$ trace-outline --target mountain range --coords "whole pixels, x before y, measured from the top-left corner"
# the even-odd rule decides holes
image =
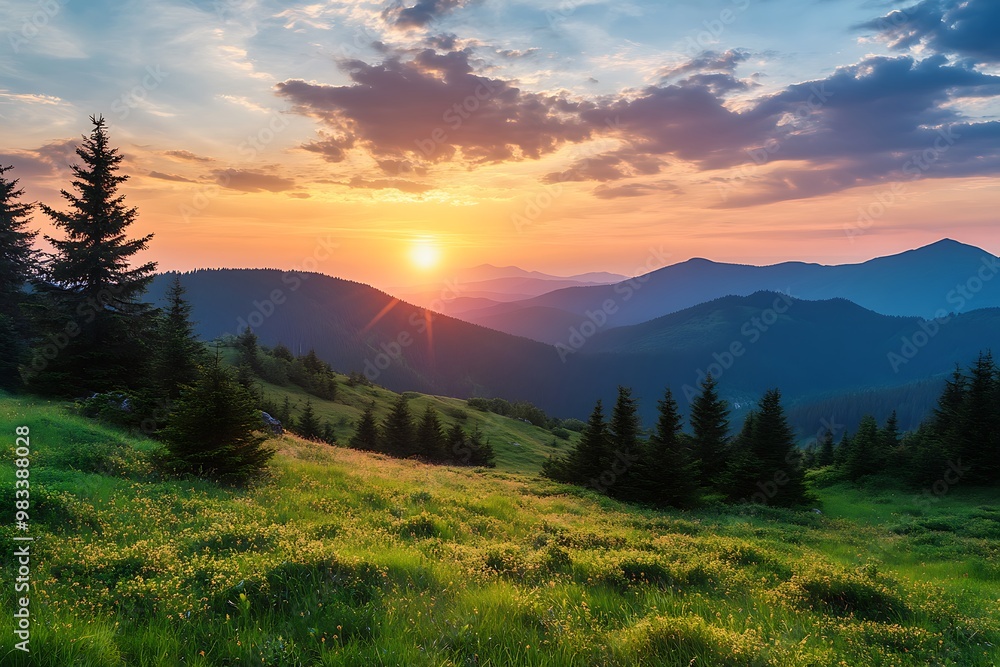
[[[611,301],[616,311],[605,319],[604,329],[638,324],[727,295],[745,296],[758,291],[780,291],[805,300],[846,299],[880,314],[933,318],[945,313],[1000,306],[1000,280],[993,280],[1000,271],[1000,259],[979,248],[946,239],[927,246],[861,263],[830,266],[798,262],[761,266],[720,263],[698,258],[671,265],[642,276],[607,285],[573,286],[552,290],[541,295],[450,313],[483,326],[553,344],[566,341],[570,327],[581,324]]]
[[[718,378],[722,395],[734,405],[736,418],[769,387],[781,387],[801,432],[814,432],[817,412],[842,405],[841,396],[859,395],[882,412],[895,408],[915,422],[930,409],[939,384],[956,363],[970,363],[981,349],[1000,348],[1000,307],[970,308],[993,303],[985,281],[963,311],[937,320],[879,313],[841,297],[806,300],[797,295],[765,290],[719,297],[635,324],[621,325],[617,314],[628,312],[627,320],[637,317],[640,310],[605,313],[604,318],[579,315],[558,344],[548,344],[463,321],[407,302],[363,284],[319,274],[250,269],[199,270],[182,275],[199,335],[208,340],[252,326],[263,345],[283,342],[299,354],[311,348],[341,372],[358,371],[390,389],[460,397],[489,396],[531,401],[553,415],[584,418],[597,398],[612,400],[617,384],[631,385],[642,402],[642,416],[648,425],[654,418],[656,400],[669,385],[685,411],[698,384],[709,371]],[[897,261],[909,261],[940,250],[969,259],[968,247],[945,242]],[[160,303],[173,274],[161,274],[155,279],[149,296]],[[917,303],[927,280],[918,280],[898,298],[899,303]],[[950,282],[956,273],[925,267],[925,273]],[[658,284],[652,276],[633,297]],[[872,292],[886,293],[885,284],[872,284]],[[612,289],[590,286],[569,291]],[[699,261],[676,266],[699,267]]]

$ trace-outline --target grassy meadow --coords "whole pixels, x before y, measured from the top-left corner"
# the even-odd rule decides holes
[[[76,416],[69,405],[0,395],[0,433],[4,433],[0,488],[4,506],[14,509],[14,426],[31,427],[32,654],[10,650],[13,618],[4,615],[1,665],[110,667],[252,665],[463,666],[829,666],[950,665],[976,667],[1000,664],[1000,499],[959,485],[932,503],[877,483],[862,489],[814,480],[824,513],[715,505],[691,512],[659,512],[625,505],[590,492],[545,481],[534,472],[549,448],[547,431],[470,409],[468,418],[488,421],[500,463],[495,470],[437,467],[303,441],[289,435],[276,440],[271,482],[249,490],[230,490],[206,482],[161,479],[151,461],[157,444]],[[317,407],[322,418],[352,417],[374,391],[380,406],[390,401],[376,389],[341,387],[346,405]],[[5,582],[15,575],[11,521],[2,522]],[[0,593],[4,609],[14,609],[16,595],[9,584]],[[428,400],[460,410],[462,401],[418,397],[415,410]]]

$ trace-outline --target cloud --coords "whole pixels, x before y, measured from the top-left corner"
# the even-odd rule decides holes
[[[731,49],[724,52],[706,50],[685,63],[662,68],[657,74],[661,79],[666,80],[696,73],[709,72],[725,73],[732,74],[738,65],[750,57],[750,52],[744,49]]]
[[[433,186],[400,179],[377,179],[369,180],[359,177],[355,177],[345,184],[352,188],[369,189],[395,189],[403,192],[419,194],[434,189]]]
[[[164,173],[156,171],[150,171],[148,175],[149,177],[169,181],[189,183],[196,183],[197,181],[177,175]]]
[[[476,75],[469,61],[469,50],[439,54],[426,48],[406,62],[395,56],[376,66],[356,60],[342,64],[354,84],[340,87],[292,80],[277,84],[277,93],[291,101],[295,112],[316,118],[332,133],[302,148],[322,154],[328,161],[342,161],[347,150],[359,146],[380,159],[388,158],[432,162],[459,158],[471,164],[535,159],[553,151],[563,144],[586,139],[593,130],[576,115],[578,105],[562,97],[526,92],[507,81]]]
[[[899,50],[909,49],[922,44],[939,53],[952,54],[966,58],[977,63],[1000,63],[1000,40],[997,35],[1000,30],[1000,3],[994,0],[924,0],[911,6],[891,11],[887,14],[862,24],[857,28],[877,31],[890,47]]]
[[[468,4],[468,0],[418,0],[415,5],[408,7],[396,7],[385,10],[383,16],[397,27],[404,28],[419,28],[427,25],[442,16]]]
[[[543,177],[543,182],[554,183],[577,181],[613,181],[640,175],[649,175],[658,173],[663,165],[662,160],[654,156],[639,154],[630,154],[618,151],[581,159],[574,162],[569,170],[550,173]]]
[[[69,171],[69,165],[80,161],[75,151],[79,141],[75,139],[64,139],[48,143],[36,149],[16,150],[0,154],[0,165],[13,165],[14,169],[8,176],[16,179],[43,178],[66,175]]]
[[[743,147],[765,139],[776,129],[779,116],[753,110],[739,111],[726,107],[724,93],[741,85],[729,75],[717,75],[732,82],[725,87],[716,79],[691,78],[675,83],[647,87],[632,97],[622,97],[582,111],[581,117],[595,128],[612,122],[615,132],[631,144],[635,153],[651,155],[673,155],[685,160],[697,162],[711,161],[715,155],[723,155],[728,162]]]
[[[293,180],[266,173],[251,170],[225,169],[226,170],[215,170],[216,182],[223,187],[244,192],[258,192],[262,191],[277,192],[282,192],[293,189],[295,185]]]
[[[837,70],[827,78],[791,85],[776,93],[760,97],[735,110],[726,106],[725,85],[712,84],[697,74],[677,83],[648,87],[635,97],[615,100],[581,114],[596,124],[599,117],[613,115],[618,136],[629,145],[617,155],[675,156],[708,170],[750,166],[753,176],[728,184],[733,191],[722,206],[744,206],[823,195],[852,187],[909,177],[916,168],[921,178],[995,173],[1000,147],[994,123],[965,118],[956,102],[1000,95],[1000,78],[960,64],[950,64],[943,55],[923,59],[875,56]]]
[[[180,160],[199,162],[210,162],[214,161],[212,158],[200,156],[190,151],[184,150],[170,150],[164,152],[164,155]]]
[[[286,194],[289,197],[299,199],[307,199],[311,197],[310,193],[300,192],[291,192]]]
[[[953,62],[940,53],[920,60],[910,56],[870,56],[819,79],[789,85],[773,93],[747,97],[756,84],[734,77],[733,70],[749,56],[747,51],[703,52],[688,62],[665,69],[659,84],[591,98],[526,91],[508,81],[475,73],[470,49],[440,53],[426,49],[405,56],[397,54],[376,65],[357,60],[341,63],[351,80],[349,85],[327,85],[292,79],[277,85],[277,94],[291,101],[294,112],[315,118],[322,128],[316,140],[301,147],[331,162],[343,162],[353,150],[371,155],[385,175],[428,175],[427,166],[447,160],[472,169],[481,164],[538,159],[563,147],[599,139],[618,146],[543,175],[542,181],[607,183],[660,173],[666,163],[684,161],[705,172],[750,167],[754,177],[724,180],[730,191],[724,206],[742,206],[824,195],[844,189],[906,177],[916,156],[932,151],[934,159],[919,168],[921,179],[997,173],[1000,145],[994,122],[965,116],[968,101],[1000,96],[1000,77],[979,71],[967,61]],[[623,188],[598,188],[593,194],[603,198],[639,196],[645,189],[634,185]],[[353,187],[386,186],[377,175],[360,179]],[[942,151],[935,148],[949,132],[962,135]]]
[[[596,188],[593,193],[595,197],[602,199],[631,198],[652,194],[673,191],[677,189],[674,185],[650,185],[638,183],[630,183],[616,186],[601,185]]]

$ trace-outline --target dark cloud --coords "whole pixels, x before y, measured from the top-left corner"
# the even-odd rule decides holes
[[[455,158],[458,154],[472,164],[536,158],[553,151],[566,142],[577,142],[590,136],[592,129],[576,115],[580,107],[564,98],[522,91],[507,81],[476,75],[469,61],[470,52],[466,50],[440,54],[426,48],[407,62],[395,57],[375,66],[357,60],[344,63],[354,85],[334,86],[291,80],[278,84],[277,93],[293,102],[295,112],[315,117],[335,134],[303,148],[317,152],[332,162],[344,159],[344,152],[358,144],[380,159],[403,159],[432,162]]]
[[[777,127],[778,117],[753,110],[737,111],[727,108],[719,80],[688,79],[678,83],[647,87],[636,96],[612,101],[581,112],[581,117],[597,128],[611,124],[615,132],[630,143],[637,154],[658,155],[673,155],[689,161],[705,162],[717,155],[731,161],[740,148],[766,139]],[[732,87],[740,86],[737,81],[727,75],[718,76],[732,80]]]
[[[858,26],[862,29],[878,31],[889,43],[890,47],[896,49],[907,49],[923,43],[939,53],[953,54],[978,63],[1000,63],[1000,3],[995,0],[924,0],[911,6],[896,10]]]
[[[425,43],[429,46],[435,49],[445,51],[451,51],[456,50],[458,43],[458,37],[454,34],[447,33],[449,34],[430,36],[425,39]]]
[[[732,103],[731,94],[749,90],[756,84],[736,78],[731,70],[748,55],[743,51],[701,54],[689,64],[673,67],[667,80],[644,88],[587,100],[524,91],[509,81],[476,75],[467,50],[439,53],[427,48],[405,59],[397,55],[376,66],[355,60],[344,64],[352,85],[332,86],[292,80],[279,84],[276,92],[293,103],[295,112],[317,118],[325,129],[318,140],[303,147],[334,163],[344,160],[348,151],[361,150],[373,156],[384,174],[424,176],[427,164],[450,159],[471,167],[485,163],[534,159],[588,139],[609,138],[621,142],[621,148],[573,162],[567,170],[544,175],[545,182],[588,181],[603,183],[658,173],[666,162],[681,159],[705,171],[767,164],[751,178],[729,179],[727,207],[815,196],[908,176],[915,160],[921,160],[920,178],[999,174],[1000,144],[996,124],[965,116],[963,101],[1000,95],[1000,78],[977,70],[967,61],[954,62],[940,54],[919,60],[909,56],[871,57],[817,80],[790,85],[778,92]],[[641,187],[599,189],[602,197],[639,196]],[[352,187],[382,186],[387,182],[377,178]],[[942,136],[950,137],[946,150],[941,150]]]
[[[410,174],[420,176],[425,176],[428,172],[427,168],[413,162],[406,160],[400,160],[386,159],[384,160],[377,160],[378,167],[387,175],[393,175]]]
[[[408,7],[401,6],[389,8],[383,13],[384,17],[398,27],[403,28],[419,28],[427,25],[443,15],[451,12],[468,4],[468,0],[418,0],[415,5]]]
[[[584,112],[584,117],[613,114],[618,132],[636,154],[678,156],[707,170],[769,164],[769,169],[737,182],[723,206],[740,206],[816,196],[862,185],[910,177],[918,171],[921,178],[995,173],[1000,146],[993,122],[975,122],[963,116],[954,101],[1000,95],[1000,77],[984,74],[961,64],[951,64],[941,55],[917,61],[910,57],[874,57],[838,70],[825,79],[792,85],[777,93],[760,98],[739,112],[725,107],[724,86],[711,85],[697,76],[672,84],[647,88],[641,95]],[[800,163],[793,167],[782,166],[788,162]]]
[[[156,171],[150,171],[148,175],[149,177],[169,181],[191,183],[196,183],[197,181],[177,175],[164,173]]]
[[[79,162],[79,158],[75,152],[79,142],[75,139],[65,139],[49,143],[36,149],[18,150],[0,154],[0,165],[10,165],[15,168],[8,174],[9,178],[21,179],[23,185],[28,178],[42,178],[68,174],[70,165]]]
[[[322,132],[320,132],[321,140],[308,143],[301,146],[304,150],[320,154],[324,160],[333,163],[342,162],[347,156],[347,151],[354,147],[355,143],[353,137],[347,136],[335,137]]]
[[[543,177],[543,182],[552,183],[579,181],[613,181],[641,175],[649,175],[659,173],[662,167],[663,161],[655,156],[617,151],[581,159],[574,162],[570,169],[562,172],[553,172]]]
[[[288,197],[300,199],[307,199],[311,197],[310,193],[300,192],[292,192],[287,194]]]
[[[712,72],[732,74],[738,65],[750,57],[750,52],[743,49],[731,49],[724,52],[710,51],[704,51],[699,55],[684,63],[663,68],[658,73],[659,77],[664,80],[681,77],[696,73]]]
[[[233,169],[215,170],[216,182],[223,187],[244,192],[258,192],[262,191],[277,192],[282,192],[293,189],[295,185],[293,180],[266,173],[248,170]]]

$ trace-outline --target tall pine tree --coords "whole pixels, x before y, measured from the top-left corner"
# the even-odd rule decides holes
[[[709,374],[701,384],[702,390],[693,403],[690,416],[694,445],[694,452],[700,468],[700,484],[706,488],[717,488],[727,465],[727,452],[729,432],[729,411],[727,403],[719,397],[716,380]]]
[[[41,209],[65,237],[45,239],[55,248],[45,261],[43,277],[35,283],[45,305],[40,322],[46,335],[38,345],[31,367],[33,374],[31,385],[40,392],[61,395],[78,395],[86,390],[101,391],[123,388],[138,388],[148,384],[150,355],[146,345],[155,329],[155,314],[151,305],[140,300],[153,277],[154,261],[132,266],[136,255],[146,249],[153,234],[129,239],[128,228],[136,222],[137,209],[125,206],[125,197],[117,190],[129,177],[117,173],[123,156],[111,146],[104,117],[91,117],[94,128],[76,152],[83,164],[73,165],[73,192],[60,192],[69,205],[65,212],[42,204]]]
[[[349,444],[352,448],[365,451],[377,451],[379,447],[379,434],[377,425],[372,406],[367,406],[363,412],[359,420],[354,434],[350,439]]]
[[[429,461],[440,462],[445,458],[445,436],[437,412],[432,406],[428,405],[417,428],[416,437],[420,455]]]
[[[682,423],[677,404],[668,387],[662,400],[658,402],[659,415],[655,431],[647,444],[643,448],[634,474],[632,487],[638,500],[656,505],[663,505],[681,508],[693,505],[697,499],[698,476],[696,467],[684,442],[682,431]]]
[[[781,402],[781,395],[779,389],[773,389],[766,392],[760,401],[754,423],[753,440],[753,449],[760,464],[759,469],[761,475],[757,483],[760,493],[767,498],[767,503],[783,506],[790,506],[802,503],[805,499],[804,473],[799,459],[800,453],[795,444],[794,434],[787,421]]]
[[[181,386],[193,384],[198,375],[198,367],[205,355],[204,347],[195,334],[193,324],[190,320],[191,306],[184,298],[185,291],[177,274],[171,284],[167,293],[167,305],[160,319],[158,342],[155,358],[155,369],[158,388],[163,395],[172,400],[179,396]]]
[[[380,450],[394,457],[405,458],[415,455],[418,451],[416,445],[413,419],[405,396],[399,395],[392,409],[383,424],[380,441]]]
[[[311,399],[307,398],[305,405],[296,425],[296,431],[302,437],[309,440],[321,440],[323,433],[322,426],[316,414],[312,404]]]
[[[995,472],[1000,466],[997,461],[1000,424],[997,423],[997,409],[996,402],[998,395],[997,370],[991,352],[981,353],[969,370],[966,392],[960,414],[960,425],[957,432],[957,441],[953,449],[953,455],[969,468],[967,482],[987,482],[995,479]]]
[[[32,204],[22,202],[23,190],[18,187],[18,179],[9,179],[4,175],[13,167],[0,165],[0,388],[11,390],[19,388],[21,381],[18,367],[26,352],[25,338],[26,330],[22,307],[25,297],[24,286],[35,273],[37,258],[33,245],[37,233],[27,228],[33,208]]]
[[[624,498],[634,497],[635,491],[632,487],[631,475],[635,464],[639,460],[641,423],[638,414],[638,405],[629,387],[619,386],[617,399],[612,414],[609,434],[611,443],[610,462],[610,471],[614,476],[613,484],[607,486],[607,491],[612,495]]]
[[[601,475],[610,469],[611,457],[611,442],[606,421],[604,416],[602,401],[598,400],[584,430],[581,441],[563,458],[551,458],[543,468],[543,474],[555,480],[581,485],[588,485],[602,488]]]

